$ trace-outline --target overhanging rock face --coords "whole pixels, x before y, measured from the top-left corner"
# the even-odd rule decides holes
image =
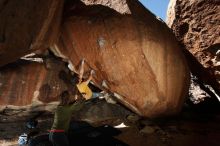
[[[14,61],[25,55],[38,49],[44,49],[48,47],[53,43],[57,36],[58,32],[58,27],[60,24],[61,14],[63,6],[63,0],[40,0],[36,1],[24,0],[15,1],[5,0],[1,0],[0,3],[0,67],[6,64]]]
[[[184,57],[174,37],[166,25],[155,18],[156,17],[146,10],[133,14],[132,10],[143,10],[143,8],[138,2],[133,7],[129,6],[131,14],[123,15],[107,7],[101,6],[86,6],[82,4],[77,4],[71,10],[65,19],[63,24],[61,37],[59,43],[54,46],[53,50],[66,57],[76,66],[83,57],[87,62],[87,71],[93,69],[96,71],[95,84],[101,87],[105,83],[110,91],[114,92],[119,101],[140,115],[147,117],[155,117],[169,115],[177,113],[181,109],[185,97],[187,93],[189,84],[189,71]]]

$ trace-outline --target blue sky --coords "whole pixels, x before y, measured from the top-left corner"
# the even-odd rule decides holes
[[[166,13],[169,1],[170,0],[139,0],[145,7],[157,16],[158,16],[165,21],[166,17]]]

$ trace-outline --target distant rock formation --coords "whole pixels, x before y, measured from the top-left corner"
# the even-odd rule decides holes
[[[169,6],[167,14],[167,23],[183,46],[193,55],[202,66],[200,68],[199,64],[195,65],[196,64],[192,65],[194,61],[188,57],[188,61],[191,66],[191,70],[194,74],[198,76],[200,82],[203,82],[212,86],[219,95],[220,91],[220,60],[219,56],[220,44],[220,1],[218,0],[171,0]]]

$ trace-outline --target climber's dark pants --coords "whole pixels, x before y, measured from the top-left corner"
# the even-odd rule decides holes
[[[49,140],[52,142],[53,146],[69,146],[69,143],[67,135],[65,132],[50,132],[49,135]]]

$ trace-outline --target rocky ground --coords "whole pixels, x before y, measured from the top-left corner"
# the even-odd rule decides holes
[[[220,137],[220,126],[219,124],[220,120],[219,103],[210,103],[210,101],[205,101],[205,104],[196,105],[192,105],[188,104],[184,107],[182,112],[178,115],[174,117],[169,117],[157,119],[148,119],[142,118],[121,106],[116,104],[117,105],[110,104],[103,101],[93,101],[85,107],[82,111],[78,113],[73,116],[73,120],[83,120],[89,122],[92,126],[96,127],[104,125],[115,126],[123,123],[128,127],[120,128],[120,132],[116,135],[112,137],[121,142],[121,145],[140,146],[186,146],[218,146],[220,143],[218,140]],[[27,131],[27,129],[25,126],[26,121],[30,118],[37,114],[39,112],[32,112],[32,113],[24,111],[14,111],[9,109],[1,110],[0,119],[0,145],[5,146],[13,146],[17,145],[18,136]],[[43,132],[50,128],[53,118],[53,114],[50,112],[46,112],[38,118],[39,125],[38,126],[42,132]],[[212,105],[208,109],[206,105]],[[94,114],[95,111],[98,114]]]

